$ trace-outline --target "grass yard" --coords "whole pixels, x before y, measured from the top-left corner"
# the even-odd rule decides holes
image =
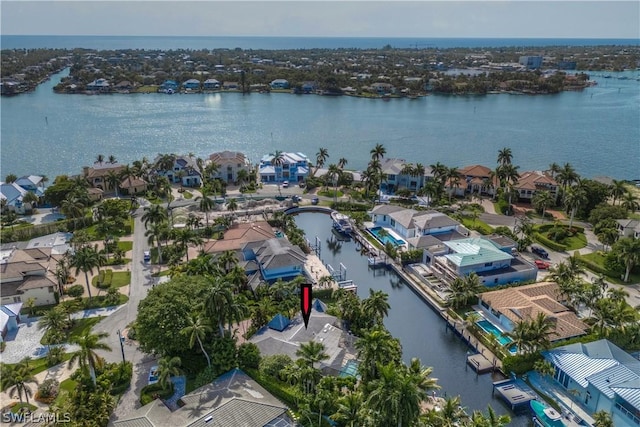
[[[48,369],[47,362],[46,358],[42,358],[36,359],[29,361],[29,367],[33,376]],[[71,358],[71,353],[65,353],[63,357],[63,362],[61,363],[65,363]],[[14,366],[17,364],[6,364],[6,366]]]
[[[139,93],[157,93],[158,89],[158,86],[154,85],[147,85],[143,86],[140,86],[142,87],[136,89],[136,92]]]
[[[68,395],[76,386],[78,383],[70,378],[62,381],[60,384],[59,392],[52,406],[61,407],[65,402]]]
[[[104,316],[97,317],[77,319],[74,320],[74,325],[67,333],[67,337],[65,342],[69,342],[72,338],[82,336],[86,331],[90,331],[94,325],[98,323]],[[45,333],[40,342],[41,344],[45,345],[47,334]],[[43,358],[38,360],[47,360]]]
[[[330,190],[326,190],[318,191],[317,195],[328,197],[341,197],[345,194],[343,192],[339,190],[336,191],[332,189]]]
[[[578,233],[573,236],[568,237],[564,240],[563,244],[567,247],[566,251],[572,251],[583,248],[587,246],[587,241],[586,236],[582,233]]]
[[[185,199],[192,199],[194,194],[188,191],[184,191],[182,194],[182,195],[184,198]]]
[[[621,285],[628,285],[632,283],[640,283],[640,267],[636,266],[632,271],[629,277],[629,282],[625,282],[620,278],[619,274],[612,272],[605,267],[605,261],[606,255],[600,252],[594,252],[583,255],[579,257],[597,265],[599,269],[606,272],[604,273],[608,281]],[[600,272],[593,269],[589,268],[589,264],[585,264],[585,267],[599,274]]]
[[[100,276],[95,276],[92,280],[92,285],[99,287],[103,289],[107,289],[112,286],[117,288],[129,285],[131,280],[131,273],[128,271],[117,271],[115,272],[109,269],[103,270],[104,274],[102,278],[103,282],[102,282],[101,286],[97,286]]]
[[[478,231],[481,235],[490,235],[493,231],[493,227],[486,223],[478,219],[477,218],[474,222],[473,218],[466,216],[461,216],[460,218],[462,223],[466,228]]]
[[[10,411],[15,414],[19,413],[23,408],[27,408],[30,412],[34,411],[38,408],[35,405],[29,404],[25,402],[23,403],[18,403],[12,407],[11,407]]]
[[[117,245],[119,249],[120,249],[126,252],[129,251],[131,251],[133,247],[133,242],[131,241],[118,241]]]

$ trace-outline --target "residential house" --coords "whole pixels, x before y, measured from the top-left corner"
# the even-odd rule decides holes
[[[305,268],[306,256],[302,250],[297,246],[292,244],[285,239],[275,237],[267,240],[246,243],[242,248],[242,261],[246,271],[250,275],[249,284],[254,290],[261,281],[272,283],[279,279],[287,281],[306,273]]]
[[[23,203],[23,197],[27,194],[27,190],[26,190],[14,182],[10,183],[0,182],[0,199],[3,204],[3,208],[21,214],[31,209],[31,207]]]
[[[212,78],[208,78],[210,79],[205,80],[203,86],[205,91],[206,90],[216,90],[220,89],[221,85],[220,81],[217,81],[219,80]]]
[[[255,333],[248,341],[259,347],[261,355],[266,356],[281,354],[287,355],[296,361],[300,357],[296,353],[301,345],[312,341],[321,342],[324,346],[328,359],[318,362],[317,367],[326,374],[333,375],[338,375],[347,361],[355,359],[355,355],[350,353],[347,347],[341,344],[355,339],[350,334],[340,328],[340,322],[336,317],[326,313],[326,306],[318,299],[313,301],[308,325],[306,329],[300,312],[290,321],[282,315],[278,315],[268,324]]]
[[[480,278],[482,284],[489,287],[513,283],[532,281],[536,279],[538,270],[536,266],[522,259],[515,257],[508,252],[506,247],[495,241],[484,237],[477,238],[466,238],[442,242],[448,249],[446,254],[433,257],[430,267],[434,274],[447,283],[452,283],[456,278],[467,276],[472,273],[476,273]]]
[[[460,231],[467,234],[465,229],[456,221],[441,212],[433,211],[418,211],[391,205],[379,205],[374,207],[370,213],[373,222],[375,226],[389,227],[400,235],[402,238],[407,239],[418,236],[433,235],[442,235]]]
[[[205,426],[215,427],[232,426],[291,427],[298,425],[288,416],[288,407],[281,402],[240,369],[236,368],[218,377],[212,382],[185,395],[180,399],[184,405],[172,412],[159,398],[146,405],[137,409],[127,416],[113,421],[114,427],[172,427]]]
[[[575,313],[561,303],[562,294],[557,284],[553,282],[544,282],[480,293],[478,303],[484,317],[505,331],[510,333],[519,322],[534,320],[539,314],[543,314],[554,322],[549,338],[552,343],[584,335],[589,331],[589,326],[580,320]]]
[[[252,172],[252,166],[244,153],[229,151],[215,152],[209,156],[209,161],[217,165],[218,167],[218,173],[211,178],[217,178],[229,183],[234,183],[238,181],[238,171],[243,170],[247,171],[247,176]]]
[[[274,154],[267,155],[262,158],[259,165],[259,172],[260,178],[263,183],[271,184],[280,183],[287,181],[291,183],[296,183],[303,182],[309,174],[309,161],[307,156],[301,153],[285,152],[281,153],[282,159],[282,164],[273,164]]]
[[[86,85],[86,89],[90,91],[107,92],[109,92],[111,88],[110,84],[106,79],[102,78],[98,79],[97,79]]]
[[[16,179],[15,183],[27,191],[33,192],[35,194],[39,197],[42,197],[44,194],[44,179],[42,176],[32,175],[26,175]]]
[[[568,392],[567,396],[571,398],[573,402],[592,414],[599,411],[603,411],[611,415],[613,423],[616,427],[637,427],[640,423],[640,361],[605,339],[593,342],[571,344],[541,352],[543,356],[554,368],[553,379]]]
[[[49,265],[51,258],[51,249],[46,248],[20,249],[13,248],[0,251],[0,300],[2,304],[25,302],[30,298],[34,298],[36,306],[56,304],[55,291],[57,286],[52,277],[48,275]]]
[[[182,84],[183,89],[192,91],[196,91],[200,90],[200,81],[196,79],[189,79],[185,81]]]
[[[288,80],[284,79],[274,79],[270,84],[271,89],[288,89],[290,86]]]
[[[178,155],[180,156],[175,156],[174,164],[171,170],[157,170],[157,174],[164,176],[172,183],[179,183],[185,187],[199,187],[202,183],[202,177],[194,157]],[[154,161],[154,164],[157,164],[160,157],[159,155]]]
[[[174,80],[166,80],[160,85],[159,90],[162,91],[166,91],[170,90],[175,92],[178,88],[178,83]]]
[[[258,221],[250,223],[234,223],[229,229],[225,231],[222,239],[211,240],[204,244],[204,252],[214,254],[224,252],[229,250],[234,251],[241,251],[244,246],[250,242],[262,242],[266,240],[274,238],[275,232],[268,222],[264,221]]]
[[[404,159],[388,158],[383,161],[381,166],[383,177],[383,181],[381,185],[381,190],[388,194],[392,194],[397,190],[401,188],[406,188],[412,191],[417,191],[423,187],[426,179],[425,173],[418,175],[406,173],[405,167],[409,165]]]
[[[617,228],[619,233],[621,237],[632,237],[635,239],[640,239],[640,221],[632,219],[616,219],[617,224]]]
[[[307,94],[314,93],[318,90],[319,86],[317,82],[313,81],[306,81],[301,84],[301,89],[302,93]]]
[[[389,83],[379,82],[374,82],[370,87],[372,91],[376,93],[381,95],[388,94],[392,94],[396,92],[396,88],[391,84]]]
[[[91,187],[100,189],[106,192],[115,192],[115,189],[111,182],[108,181],[107,177],[112,173],[120,175],[124,169],[124,166],[117,163],[101,162],[95,162],[93,167],[83,167],[83,175],[89,183]]]
[[[8,333],[17,330],[19,326],[18,325],[20,322],[20,311],[23,304],[20,302],[0,306],[0,342],[4,341]]]
[[[238,90],[239,88],[240,87],[238,82],[229,82],[225,81],[223,85],[223,89],[228,90]]]
[[[132,195],[145,193],[147,190],[147,183],[144,179],[137,177],[131,176],[122,180],[119,185],[119,188],[122,189],[125,194]]]
[[[480,165],[472,165],[457,169],[461,177],[455,190],[455,195],[459,196],[463,196],[466,194],[474,194],[493,195],[496,187],[497,187],[497,180],[491,181],[492,171],[490,168]],[[452,183],[449,183],[449,188],[451,188]]]
[[[559,185],[552,176],[540,171],[529,171],[521,173],[517,182],[513,188],[518,192],[519,201],[531,202],[537,191],[548,191],[552,196],[554,201],[557,198]]]
[[[114,89],[121,92],[127,92],[131,90],[135,87],[130,81],[126,80],[120,82],[114,86]]]

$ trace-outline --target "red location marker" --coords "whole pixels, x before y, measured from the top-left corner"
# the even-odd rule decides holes
[[[304,320],[305,328],[307,328],[311,312],[312,300],[312,284],[301,284],[301,308],[303,320]]]

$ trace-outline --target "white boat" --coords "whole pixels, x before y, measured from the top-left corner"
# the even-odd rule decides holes
[[[349,217],[336,211],[334,211],[330,214],[333,221],[333,226],[335,230],[341,233],[346,234],[350,234],[353,230]]]

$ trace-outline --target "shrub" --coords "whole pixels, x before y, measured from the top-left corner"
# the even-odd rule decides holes
[[[55,378],[50,378],[43,381],[39,386],[35,397],[38,401],[49,404],[53,402],[57,396],[59,392],[59,383]]]
[[[56,346],[55,347],[51,347],[46,357],[47,366],[50,367],[54,366],[60,363],[64,360],[65,348]]]
[[[170,383],[170,387],[166,389],[162,388],[159,383],[153,383],[155,384],[148,385],[142,388],[141,393],[140,401],[143,406],[151,402],[157,398],[167,398],[173,395],[174,391],[173,383]]]
[[[557,251],[565,251],[567,247],[563,245],[555,242],[547,238],[543,235],[537,232],[533,234],[534,239],[545,246],[546,246],[551,249]]]
[[[124,363],[110,363],[105,365],[102,372],[97,379],[102,380],[107,380],[111,385],[111,389],[110,394],[115,395],[121,394],[128,388],[132,377],[132,362],[126,362]]]
[[[502,368],[505,374],[512,372],[518,375],[521,375],[534,369],[535,362],[542,359],[541,355],[537,353],[531,353],[533,354],[520,355],[506,356],[502,361]]]
[[[238,366],[242,369],[250,368],[257,369],[259,368],[261,357],[259,349],[255,344],[251,343],[243,343],[238,347],[237,356]]]
[[[259,365],[259,369],[261,374],[267,375],[273,378],[279,378],[280,373],[284,367],[293,363],[292,359],[287,355],[274,355],[263,357]]]
[[[78,284],[79,285],[74,285],[67,289],[67,294],[72,297],[77,298],[82,296],[84,292],[84,288],[83,286]]]

